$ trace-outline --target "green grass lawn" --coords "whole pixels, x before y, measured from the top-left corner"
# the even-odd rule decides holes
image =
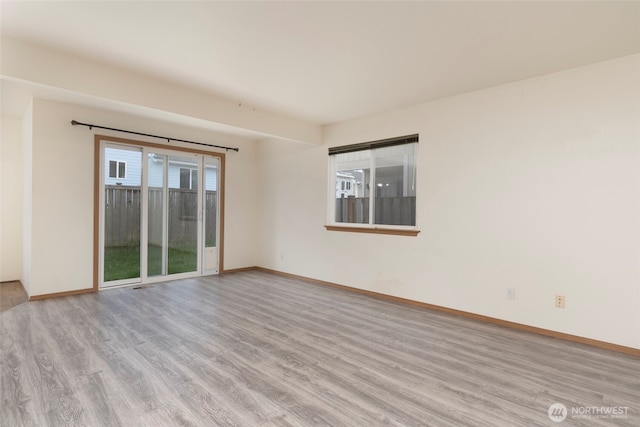
[[[105,248],[104,263],[104,278],[105,282],[109,281],[140,277],[140,247],[111,247]],[[168,252],[168,274],[173,274],[187,272],[196,271],[197,267],[197,253],[195,248],[170,248]],[[150,245],[148,256],[148,276],[156,276],[161,274],[161,264],[162,256],[161,247]]]

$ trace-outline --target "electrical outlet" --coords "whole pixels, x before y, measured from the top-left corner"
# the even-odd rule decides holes
[[[514,300],[515,298],[515,288],[507,288],[506,293],[506,298],[510,300]]]
[[[565,307],[565,296],[563,295],[555,295],[555,307],[564,309]]]

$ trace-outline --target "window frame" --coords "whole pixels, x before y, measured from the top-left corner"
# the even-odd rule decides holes
[[[337,183],[337,170],[335,156],[340,154],[363,151],[370,151],[370,170],[375,171],[376,165],[375,150],[396,145],[416,144],[415,158],[416,164],[418,159],[418,150],[419,134],[413,134],[404,136],[362,143],[329,148],[329,173],[328,186],[327,223],[324,228],[328,231],[334,231],[411,236],[417,236],[420,231],[417,227],[417,205],[415,214],[416,218],[415,225],[397,225],[375,224],[374,214],[372,210],[375,205],[375,190],[371,193],[369,202],[370,206],[368,223],[355,223],[337,222],[335,216]],[[370,173],[369,187],[373,188],[376,173]]]
[[[190,167],[178,167],[179,171],[178,171],[180,183],[180,189],[189,190],[193,190],[197,189],[198,183],[198,170]],[[182,170],[189,170],[189,187],[182,187]]]
[[[127,179],[126,174],[127,176],[127,163],[126,161],[114,160],[110,160],[112,159],[108,160],[109,164],[109,178],[115,179],[118,180],[120,179],[125,180]],[[113,161],[116,165],[115,176],[111,176],[111,164]],[[122,177],[120,176],[121,166],[121,164],[124,168],[124,173]]]

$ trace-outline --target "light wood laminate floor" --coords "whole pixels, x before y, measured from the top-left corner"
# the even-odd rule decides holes
[[[141,289],[123,288],[92,294],[30,302],[1,313],[1,426],[380,426],[459,426],[640,425],[640,358],[491,325],[442,313],[254,271],[147,286]],[[571,415],[561,425],[551,421],[546,411],[556,401],[568,407],[627,407],[625,418],[579,419]]]
[[[16,281],[6,282],[0,283],[0,312],[10,309],[19,305],[27,302],[28,298],[26,293],[23,288],[20,282]]]

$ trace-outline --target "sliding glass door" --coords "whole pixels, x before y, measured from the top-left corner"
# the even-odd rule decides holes
[[[142,149],[124,146],[108,146],[103,150],[102,209],[102,239],[103,281],[115,285],[124,285],[140,282],[141,274],[141,221]]]
[[[103,198],[101,206],[102,242],[102,271],[100,287],[106,287],[159,281],[169,277],[173,279],[218,273],[218,253],[217,249],[219,192],[218,181],[220,161],[218,157],[194,153],[146,147],[134,147],[105,143],[102,149],[104,169],[101,182]]]
[[[202,173],[201,156],[179,156],[164,154],[160,152],[148,152],[147,157],[148,196],[147,211],[148,226],[147,249],[147,273],[150,277],[198,271],[199,228],[200,224],[198,213],[201,209],[202,192],[199,188],[199,177]]]

